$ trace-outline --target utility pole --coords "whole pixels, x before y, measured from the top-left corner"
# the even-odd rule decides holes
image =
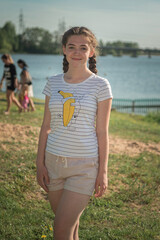
[[[22,9],[20,9],[19,20],[19,34],[21,34],[25,31],[25,27],[24,20],[23,13]]]

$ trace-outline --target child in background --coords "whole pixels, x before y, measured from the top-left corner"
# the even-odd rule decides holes
[[[24,85],[23,89],[22,90],[21,101],[22,99],[22,105],[24,109],[24,112],[29,111],[29,105],[28,107],[29,103],[28,90],[28,85]]]
[[[19,109],[19,111],[23,111],[21,110],[23,109],[21,105],[17,99],[14,94],[15,89],[18,87],[18,82],[17,78],[16,67],[15,66],[12,58],[11,55],[7,54],[5,54],[1,56],[2,61],[4,64],[4,72],[2,78],[0,82],[0,90],[2,87],[3,81],[6,80],[6,92],[7,104],[7,108],[5,112],[3,113],[6,115],[10,114],[10,108],[12,104],[13,101]]]
[[[22,70],[20,74],[20,86],[23,88],[24,85],[28,85],[28,92],[29,102],[31,107],[31,111],[35,111],[35,108],[33,100],[32,101],[33,93],[32,78],[28,70],[28,66],[26,62],[24,60],[20,59],[17,61],[18,65]]]

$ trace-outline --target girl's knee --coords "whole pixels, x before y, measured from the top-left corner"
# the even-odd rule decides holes
[[[7,93],[6,96],[7,99],[9,99],[13,96],[9,93]]]
[[[61,226],[63,225],[56,226],[58,225],[54,225],[54,236],[56,240],[66,240],[70,239],[73,234],[73,230],[69,229],[71,228],[66,228],[65,225]]]
[[[10,94],[9,97],[11,101],[14,101],[14,97],[15,99],[14,94]]]
[[[7,95],[7,100],[10,102],[14,101],[13,100],[11,95],[9,95],[8,97]]]
[[[57,240],[62,239],[66,240],[64,239],[70,239],[71,236],[73,236],[73,234],[75,226],[72,224],[68,223],[67,218],[66,220],[64,219],[57,220],[55,216],[54,227],[54,235],[56,239]]]
[[[76,223],[72,223],[68,221],[64,216],[64,218],[56,219],[56,218],[55,216],[54,225],[54,235],[56,239],[57,240],[61,239],[65,240],[66,239],[70,239],[70,237],[74,237],[74,235],[78,236],[79,223],[79,219],[77,219]]]

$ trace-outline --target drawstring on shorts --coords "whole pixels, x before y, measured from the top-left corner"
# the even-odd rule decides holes
[[[67,168],[68,166],[67,161],[67,157],[63,157],[57,156],[56,162],[60,161],[58,160],[61,159],[64,164],[64,168]]]
[[[64,168],[67,168],[67,157],[62,157],[62,162],[64,162]]]

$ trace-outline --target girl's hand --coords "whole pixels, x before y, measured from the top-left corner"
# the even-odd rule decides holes
[[[108,181],[107,174],[105,173],[98,173],[98,175],[96,179],[95,188],[95,197],[101,197],[105,192],[108,186]]]
[[[37,181],[40,186],[47,192],[48,192],[48,188],[47,188],[46,184],[49,184],[49,179],[48,172],[46,168],[42,163],[41,165],[37,165]]]
[[[19,82],[18,85],[17,89],[20,90],[21,90],[21,84]]]
[[[15,79],[14,86],[16,89],[18,86],[18,81],[19,80]]]

